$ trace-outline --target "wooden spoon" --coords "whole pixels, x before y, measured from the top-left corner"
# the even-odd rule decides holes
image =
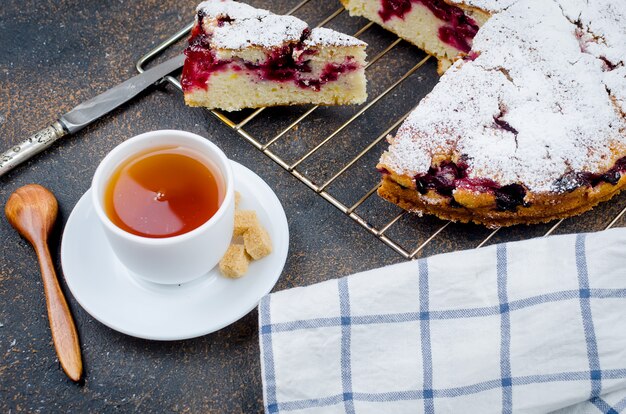
[[[27,240],[32,244],[37,254],[42,275],[48,314],[53,341],[61,366],[68,377],[74,381],[79,381],[82,374],[82,362],[77,331],[67,303],[59,285],[48,247],[48,237],[56,219],[58,210],[58,205],[55,196],[48,190],[40,185],[30,184],[17,189],[9,198],[5,207],[5,213],[8,220],[15,229]]]

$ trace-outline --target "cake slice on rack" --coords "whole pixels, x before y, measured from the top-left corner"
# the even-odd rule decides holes
[[[310,29],[306,23],[292,16],[278,15],[237,2],[213,0],[200,3],[196,10],[196,18],[185,53],[186,57],[181,81],[187,105],[230,110],[268,106],[311,103],[324,105],[355,104],[364,102],[366,98],[365,59],[365,43],[353,37],[325,28]]]
[[[463,56],[471,50],[473,39],[482,25],[488,20],[491,15],[512,5],[517,0],[363,0],[340,0],[351,15],[362,16],[378,24],[439,59],[439,71],[441,75],[458,56]]]

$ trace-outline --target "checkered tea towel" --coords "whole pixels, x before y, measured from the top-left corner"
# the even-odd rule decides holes
[[[263,298],[259,306],[261,355],[265,406],[267,413],[541,413],[559,410],[578,413],[613,413],[626,410],[626,228],[596,233],[542,238],[435,256],[412,262],[407,262],[309,286],[278,292]]]

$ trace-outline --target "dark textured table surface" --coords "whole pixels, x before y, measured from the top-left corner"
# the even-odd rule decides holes
[[[0,412],[107,412],[115,410],[149,412],[262,412],[262,394],[256,311],[221,331],[195,339],[175,342],[155,342],[137,339],[118,333],[97,322],[76,303],[62,280],[80,334],[85,368],[85,384],[75,385],[61,371],[51,342],[41,280],[33,251],[2,216],[0,223],[0,394]],[[134,63],[143,54],[191,20],[196,1],[30,1],[4,0],[0,8],[0,142],[4,150],[41,128],[78,103],[136,74]],[[70,212],[87,188],[97,165],[107,152],[129,137],[154,129],[183,129],[208,137],[223,148],[228,156],[252,169],[270,184],[283,204],[289,221],[291,236],[289,259],[275,290],[303,285],[397,261],[401,258],[376,240],[202,109],[185,108],[178,90],[168,87],[154,89],[0,178],[0,203],[3,207],[10,193],[26,183],[39,183],[54,192],[60,204],[58,224],[52,238],[52,252],[59,275],[61,270],[59,252],[62,232]],[[256,1],[277,12],[287,12],[297,1]]]
[[[84,384],[74,384],[61,372],[51,341],[40,275],[32,248],[1,218],[0,227],[0,412],[204,412],[247,413],[263,411],[256,310],[221,331],[187,341],[159,342],[136,339],[111,330],[95,320],[78,305],[61,279],[80,333],[85,371]],[[131,136],[154,129],[183,129],[203,135],[222,147],[228,156],[257,172],[274,190],[285,207],[291,234],[289,258],[275,290],[300,286],[404,260],[250,145],[205,110],[185,108],[179,92],[167,85],[148,91],[76,135],[61,142],[0,179],[0,203],[3,207],[10,193],[27,183],[40,183],[54,192],[60,203],[59,219],[50,246],[58,273],[62,274],[59,253],[62,233],[69,214],[88,186],[97,164],[112,148]],[[3,0],[0,10],[0,143],[4,151],[79,103],[136,74],[134,63],[139,57],[191,20],[196,1],[150,0],[130,1],[62,0],[33,1]],[[390,104],[378,105],[338,141],[346,148],[331,154],[322,153],[303,169],[321,181],[331,174],[330,157],[352,151],[361,134],[378,135],[390,124],[380,122],[405,114],[436,82],[432,58],[422,72],[412,74],[407,87],[396,88],[389,96]],[[292,151],[311,148],[304,134],[318,139],[359,108],[321,110],[315,120],[295,131],[275,147],[288,160]],[[394,71],[405,72],[424,56],[403,41],[390,56],[370,68],[370,95],[374,96],[393,82]],[[477,226],[452,225],[422,253],[426,254],[473,246],[490,232]],[[354,168],[355,179],[338,180],[333,191],[344,192],[345,199],[354,201],[376,180],[373,166],[383,147],[378,146]],[[626,203],[626,198],[622,196],[577,220],[566,221],[558,232],[601,229]],[[442,224],[438,219],[412,219],[394,237],[419,243]],[[270,110],[250,129],[260,137],[272,124],[283,125],[301,109]],[[340,6],[336,1],[315,1],[295,13],[315,24]],[[373,222],[394,216],[398,211],[374,198],[364,208]],[[541,235],[550,225],[500,231],[492,241]],[[374,26],[364,35],[371,44],[370,57],[395,38]],[[250,3],[284,13],[299,2],[295,0],[257,0]],[[343,13],[332,23],[352,33],[365,23]]]

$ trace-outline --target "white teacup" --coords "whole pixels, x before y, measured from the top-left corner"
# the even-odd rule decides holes
[[[210,270],[219,262],[230,244],[234,225],[234,182],[231,164],[223,152],[215,145],[203,137],[189,132],[174,130],[159,130],[145,133],[134,137],[117,146],[102,160],[93,177],[91,189],[92,202],[110,245],[118,258],[128,269],[141,278],[152,282],[164,284],[180,284],[196,279]],[[103,206],[105,190],[112,175],[121,163],[136,155],[164,146],[178,146],[187,148],[199,154],[216,172],[216,178],[221,189],[222,199],[218,211],[202,225],[184,234],[162,238],[151,238],[139,236],[128,232],[115,225],[107,215]]]

